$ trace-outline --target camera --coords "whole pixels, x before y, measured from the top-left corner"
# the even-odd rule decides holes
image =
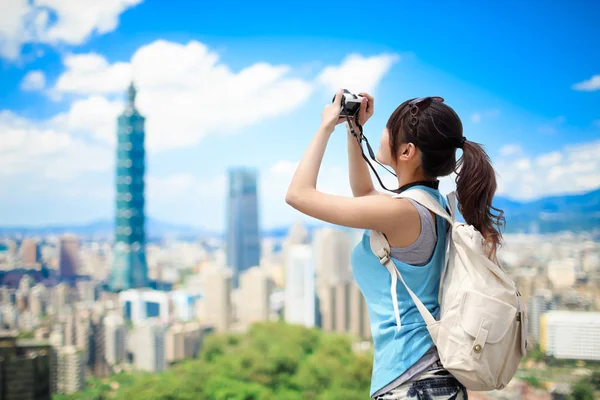
[[[340,117],[353,117],[359,112],[361,102],[363,97],[359,95],[353,94],[345,88],[343,91],[341,102],[341,106]],[[335,99],[335,95],[332,101],[332,103]]]

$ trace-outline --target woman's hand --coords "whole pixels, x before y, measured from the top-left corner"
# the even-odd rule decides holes
[[[365,92],[362,92],[358,94],[363,97],[358,114],[358,121],[362,127],[374,113],[374,98]]]
[[[342,123],[347,119],[344,117],[340,117],[341,106],[341,102],[343,90],[339,90],[336,94],[333,103],[325,106],[322,112],[322,119],[321,128],[325,129],[332,133],[336,125]]]

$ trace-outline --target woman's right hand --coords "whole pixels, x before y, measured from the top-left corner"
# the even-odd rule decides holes
[[[374,112],[374,98],[365,92],[362,92],[358,94],[363,97],[358,114],[358,121],[362,127],[368,120],[373,114]]]

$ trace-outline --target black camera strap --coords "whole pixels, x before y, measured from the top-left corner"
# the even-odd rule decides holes
[[[406,190],[411,187],[418,186],[426,186],[437,190],[439,186],[439,180],[431,181],[420,181],[407,184],[397,189],[388,189],[383,183],[375,168],[365,154],[362,144],[363,140],[366,143],[368,152],[371,159],[381,166],[387,171],[397,177],[397,175],[377,160],[372,148],[363,133],[363,129],[358,120],[354,121],[360,132],[356,133],[351,117],[345,116],[350,129],[351,134],[355,137],[360,148],[362,156],[375,175],[382,188],[388,191],[398,194]]]

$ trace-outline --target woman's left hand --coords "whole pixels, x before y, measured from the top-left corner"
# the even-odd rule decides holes
[[[346,117],[340,117],[341,106],[341,102],[343,90],[339,90],[336,94],[333,103],[329,104],[325,106],[322,112],[322,120],[321,127],[328,130],[332,132],[336,125],[346,121]]]

